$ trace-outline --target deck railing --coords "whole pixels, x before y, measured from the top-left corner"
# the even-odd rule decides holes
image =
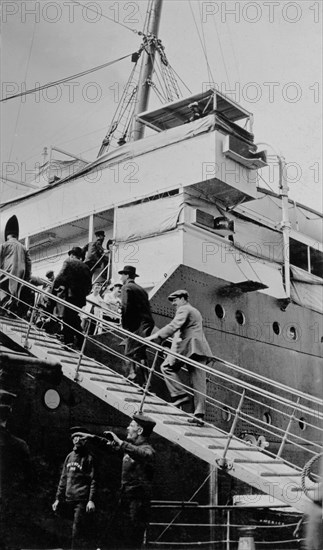
[[[148,369],[148,380],[143,390],[140,411],[144,413],[146,400],[150,392],[152,380],[156,378],[163,380],[164,376],[156,368],[159,362],[167,353],[180,362],[205,371],[209,384],[215,384],[217,391],[216,398],[206,394],[207,411],[220,417],[226,416],[226,422],[221,421],[221,430],[227,439],[222,456],[218,463],[219,467],[227,468],[227,453],[233,440],[239,439],[258,447],[260,451],[295,468],[300,473],[303,465],[298,465],[289,458],[296,452],[301,450],[306,462],[323,451],[322,443],[323,437],[323,400],[250,371],[216,356],[209,365],[203,365],[157,344],[150,342],[124,329],[118,324],[95,316],[27,282],[8,274],[0,269],[0,281],[5,276],[10,277],[33,292],[35,296],[44,295],[55,303],[87,316],[88,321],[99,323],[104,333],[109,334],[120,342],[129,337],[148,348],[149,365],[143,365],[131,359],[138,367]],[[79,358],[75,373],[75,381],[78,380],[80,366],[88,343],[99,347],[106,355],[108,364],[111,357],[118,358],[125,366],[130,360],[125,354],[110,343],[108,337],[103,342],[88,334],[88,327],[82,335],[84,339],[81,349],[77,351]],[[30,312],[22,345],[28,349],[31,333],[37,330],[34,324],[38,314],[45,312],[39,307],[39,300],[35,299],[33,303],[28,305]],[[280,427],[271,422],[271,414],[280,419]],[[269,411],[267,416],[261,417],[255,412],[261,409]],[[267,448],[268,438],[277,450],[273,452]],[[192,389],[183,382],[183,389],[192,395]],[[56,322],[63,323],[62,319],[48,313]],[[226,367],[226,373],[221,369],[222,365]],[[22,303],[17,297],[17,305]],[[223,430],[223,424],[228,428]]]

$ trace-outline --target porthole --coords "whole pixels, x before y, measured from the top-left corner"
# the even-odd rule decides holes
[[[219,304],[218,303],[215,307],[215,311],[216,315],[219,319],[223,319],[225,316],[225,311],[223,307]]]
[[[299,426],[300,430],[304,431],[306,428],[306,422],[304,418],[302,416],[299,420]]]
[[[278,322],[274,322],[272,326],[273,330],[273,331],[276,335],[280,335],[281,331],[280,324]]]
[[[229,422],[231,420],[231,416],[232,416],[231,412],[228,407],[224,406],[221,411],[222,418],[225,422]]]
[[[266,411],[263,415],[263,420],[266,424],[271,425],[272,423],[272,418],[270,412]]]
[[[245,316],[242,311],[238,310],[237,310],[235,314],[235,316],[236,320],[239,325],[244,325],[245,323]]]
[[[290,340],[296,341],[297,339],[297,332],[296,327],[292,326],[288,326],[286,334],[287,334],[287,338]]]
[[[48,389],[45,393],[43,398],[45,406],[50,410],[54,410],[58,408],[60,404],[61,399],[59,393],[54,389]]]

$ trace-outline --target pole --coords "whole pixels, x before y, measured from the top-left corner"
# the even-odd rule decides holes
[[[282,202],[282,217],[281,226],[283,237],[283,242],[284,272],[285,289],[287,297],[290,298],[290,253],[289,238],[291,225],[289,220],[288,203],[288,191],[289,189],[287,184],[286,169],[286,162],[283,156],[278,155],[279,169],[279,184],[280,194]]]
[[[140,122],[136,120],[136,116],[140,113],[146,110],[148,103],[150,88],[149,81],[151,80],[154,63],[155,51],[154,44],[149,41],[143,54],[141,66],[138,87],[137,103],[134,115],[133,140],[134,141],[141,139],[144,135],[144,125]],[[157,38],[160,20],[162,5],[162,0],[155,0],[152,4],[148,20],[147,33],[148,37],[152,35]]]
[[[216,530],[215,526],[216,520],[216,510],[212,507],[218,504],[218,470],[212,465],[210,465],[209,489],[209,503],[211,507],[209,511],[210,536],[210,540],[213,541],[216,539]],[[213,544],[209,548],[215,548]]]

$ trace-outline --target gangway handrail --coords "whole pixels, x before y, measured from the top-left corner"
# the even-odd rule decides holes
[[[232,376],[211,368],[192,359],[184,356],[170,349],[150,341],[123,328],[115,323],[102,319],[90,313],[85,313],[83,309],[76,306],[54,295],[47,292],[28,282],[5,271],[0,268],[0,274],[4,274],[32,290],[45,296],[58,303],[75,311],[80,314],[85,315],[90,319],[96,322],[99,320],[101,324],[126,337],[130,338],[156,351],[170,355],[181,362],[203,370],[207,373],[221,378],[236,385],[238,381]],[[256,373],[251,373],[245,369],[245,374],[248,376],[252,375],[257,381],[264,382],[271,386],[278,388],[285,392],[290,393],[302,399],[323,407],[323,399],[312,396],[294,388],[273,381]],[[279,402],[288,406],[295,406],[295,402],[284,397],[258,387],[243,380],[239,379],[240,386],[244,388]],[[219,359],[221,363],[241,370],[238,366],[225,360]],[[308,408],[299,404],[298,408],[305,413],[309,414]],[[313,414],[318,415],[317,409]],[[213,357],[217,361],[219,358]]]
[[[152,376],[158,353],[166,354],[170,354],[183,363],[190,364],[196,368],[201,368],[207,373],[229,383],[228,392],[233,391],[230,386],[239,387],[240,393],[246,394],[246,392],[255,393],[265,399],[269,399],[282,405],[282,410],[279,412],[289,419],[295,420],[295,409],[302,410],[302,407],[294,401],[265,390],[254,385],[217,370],[208,367],[161,346],[148,341],[124,329],[115,323],[103,320],[92,314],[84,312],[84,310],[35,286],[20,279],[12,276],[20,283],[27,286],[37,294],[44,294],[50,299],[83,315],[86,314],[88,318],[96,322],[99,322],[106,326],[116,335],[122,335],[137,341],[154,352],[154,359],[152,367],[145,366]],[[282,438],[284,430],[277,426],[266,424],[255,415],[250,417],[247,411],[238,410],[235,406],[236,414],[236,419],[244,423],[249,427],[252,424],[264,432],[270,433],[275,438],[282,442],[283,446],[288,440],[295,448],[299,447],[311,455],[316,454],[313,450],[313,446],[321,448],[321,447],[307,438],[302,438],[296,436],[303,445],[296,443],[288,437]],[[227,445],[223,445],[223,451],[222,458],[220,451],[217,452],[216,465],[220,468],[231,468],[231,453],[235,452],[234,445],[237,441],[244,442],[247,451],[249,446],[241,436],[241,428],[238,434],[235,433],[237,425],[237,420],[233,424],[229,434],[227,430],[216,427],[217,432],[223,434],[228,440]],[[123,360],[130,360],[124,354],[119,352],[99,341],[90,338],[87,333],[83,334],[83,342],[82,349],[75,354],[78,356],[76,370],[74,362],[73,373],[75,382],[82,383],[84,376],[78,378],[77,374],[84,358],[85,344],[87,340],[93,341],[98,345],[103,346],[108,353],[116,355]],[[38,302],[36,298],[33,305],[28,304],[32,311],[31,319],[25,325],[15,329],[15,324],[13,320],[13,330],[18,330],[26,331],[25,340],[31,332],[31,339],[35,338],[37,344],[38,337],[32,329],[32,325],[31,321],[34,313],[38,307]],[[276,454],[264,449],[257,444],[254,445],[270,460],[279,458]],[[299,475],[299,467],[289,462],[285,457],[280,457],[285,466],[293,468],[295,473],[290,475]],[[225,402],[218,401],[211,396],[206,395],[207,402],[215,407],[214,403],[218,403],[223,407],[227,407]],[[150,394],[148,384],[146,384],[143,393],[140,409],[142,411],[146,396]],[[286,387],[286,390],[295,395],[294,389]],[[205,426],[215,427],[212,423],[205,422]],[[317,430],[322,432],[321,426],[312,426]],[[308,401],[312,400],[311,396],[303,394]],[[285,408],[290,407],[292,412],[289,415]],[[230,456],[226,457],[227,452],[230,452]],[[162,378],[160,372],[156,374]],[[8,320],[8,326],[10,327],[10,320]],[[251,396],[247,399],[254,400]],[[18,296],[13,298],[19,300]],[[311,487],[309,491],[315,490]],[[0,274],[4,271],[0,269]],[[317,400],[321,405],[321,400]],[[291,435],[295,438],[295,433]],[[184,383],[183,387],[187,388]],[[202,432],[201,436],[204,437]]]
[[[171,355],[181,362],[189,364],[196,368],[200,368],[213,377],[217,377],[235,386],[237,385],[237,380],[232,376],[201,364],[189,358],[183,356],[169,349],[154,343],[150,342],[126,330],[112,322],[100,319],[96,316],[90,313],[85,313],[83,309],[77,307],[61,298],[47,292],[0,269],[0,273],[4,273],[39,294],[43,294],[50,299],[66,307],[68,307],[96,322],[100,321],[100,325],[107,326],[113,333],[119,333],[124,337],[129,337],[141,343],[150,348],[155,350],[155,359],[156,357],[156,352],[166,353]],[[239,386],[251,392],[291,408],[295,409],[295,401],[288,399],[244,381],[239,380]],[[298,410],[317,417],[319,411],[314,411],[300,404],[297,407]],[[303,393],[299,392],[304,400],[311,401],[316,401],[316,404],[323,405],[323,401]],[[285,390],[294,395],[296,392],[294,389],[284,386]],[[79,353],[79,365],[83,356],[84,349]],[[29,327],[26,337],[26,344],[28,339],[31,322],[29,322]],[[142,408],[147,392],[145,390],[141,407]],[[213,402],[213,399],[208,396],[209,401]],[[258,418],[256,423],[262,423]],[[304,438],[298,438],[304,441],[308,441]],[[282,413],[288,417],[287,413]],[[36,306],[33,306],[33,312]],[[248,416],[243,413],[242,416]],[[316,429],[321,430],[317,426]]]

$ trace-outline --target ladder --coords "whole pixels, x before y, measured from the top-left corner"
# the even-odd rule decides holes
[[[187,422],[191,415],[175,407],[170,403],[145,390],[144,397],[141,389],[109,366],[77,352],[69,349],[56,338],[18,318],[1,317],[0,322],[0,331],[16,345],[25,346],[32,355],[42,361],[59,362],[62,367],[63,375],[69,379],[122,413],[130,417],[143,407],[143,412],[153,418],[156,423],[155,432],[169,441],[177,444],[187,451],[211,465],[224,470],[230,475],[246,483],[303,513],[307,510],[311,501],[302,489],[302,472],[300,468],[286,461],[280,456],[271,456],[267,451],[240,439],[234,433],[235,422],[241,413],[245,388],[240,400],[229,432],[224,431],[211,424],[206,423],[203,427],[193,426]],[[318,484],[311,482],[308,490],[314,492]],[[243,384],[237,377],[236,381],[240,388]],[[282,445],[286,438],[286,433],[282,437]],[[116,327],[122,333],[127,332]],[[153,345],[153,349],[161,346]],[[111,330],[111,324],[107,323]]]

